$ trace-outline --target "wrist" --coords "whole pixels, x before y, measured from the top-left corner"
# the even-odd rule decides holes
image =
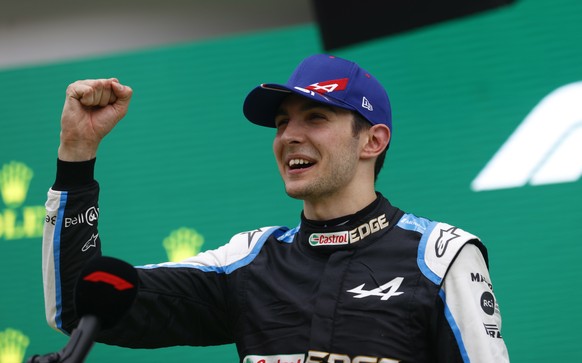
[[[97,149],[86,145],[64,145],[62,142],[58,149],[58,159],[64,161],[73,162],[86,161],[90,160],[95,159]]]
[[[55,182],[52,188],[55,190],[72,190],[82,188],[88,185],[95,183],[94,174],[95,163],[96,159],[92,159],[87,161],[75,162],[65,161],[61,159],[57,159],[57,170]]]

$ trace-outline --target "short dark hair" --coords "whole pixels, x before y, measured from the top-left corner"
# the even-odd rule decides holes
[[[373,125],[368,121],[360,114],[357,112],[352,112],[354,120],[352,130],[354,137],[357,137],[361,132],[365,130],[369,130]],[[375,163],[374,170],[374,179],[376,182],[378,175],[381,170],[383,166],[387,151],[389,149],[390,143],[389,143],[382,153],[378,155]]]

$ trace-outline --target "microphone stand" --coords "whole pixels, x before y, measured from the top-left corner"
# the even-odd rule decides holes
[[[68,343],[58,353],[50,353],[43,355],[34,355],[27,360],[27,363],[83,363],[94,343],[94,339],[100,328],[100,323],[98,318],[93,315],[84,315],[81,319],[77,327],[72,333]]]

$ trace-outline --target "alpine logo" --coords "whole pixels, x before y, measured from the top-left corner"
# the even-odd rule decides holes
[[[435,250],[436,256],[440,258],[444,255],[448,246],[449,242],[456,238],[458,238],[460,235],[456,233],[457,227],[451,227],[446,230],[443,229],[439,231],[440,235],[435,244]]]
[[[354,298],[360,299],[374,296],[376,297],[380,297],[380,300],[385,301],[389,299],[394,296],[398,296],[404,293],[397,290],[401,285],[404,278],[402,277],[396,277],[391,281],[376,288],[368,290],[364,290],[365,283],[346,291],[355,294]]]
[[[362,107],[368,110],[369,111],[373,111],[373,107],[372,105],[366,97],[364,96],[362,100]]]
[[[471,187],[473,191],[480,191],[521,187],[528,183],[532,185],[539,185],[572,182],[577,181],[582,175],[582,108],[579,103],[582,98],[582,82],[576,82],[561,87],[555,90],[542,99],[533,109],[472,182]]]
[[[320,82],[314,83],[306,87],[306,89],[314,91],[321,94],[326,93],[331,93],[331,92],[344,90],[347,86],[349,79],[344,77],[343,79],[339,79]]]

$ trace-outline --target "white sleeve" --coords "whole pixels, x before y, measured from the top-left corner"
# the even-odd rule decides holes
[[[216,249],[202,252],[194,256],[185,259],[179,262],[168,262],[157,264],[151,264],[137,267],[143,269],[150,269],[162,267],[171,267],[178,268],[182,267],[195,268],[206,272],[211,271],[228,274],[239,268],[249,264],[258,254],[269,236],[274,233],[280,233],[281,227],[274,226],[259,228],[253,231],[242,232],[233,236],[227,244],[223,245]]]
[[[442,287],[449,322],[460,336],[465,348],[467,357],[471,363],[500,363],[509,362],[508,352],[501,334],[501,317],[498,304],[494,294],[488,269],[484,259],[478,247],[472,244],[467,244],[461,250],[447,273],[443,282]]]

